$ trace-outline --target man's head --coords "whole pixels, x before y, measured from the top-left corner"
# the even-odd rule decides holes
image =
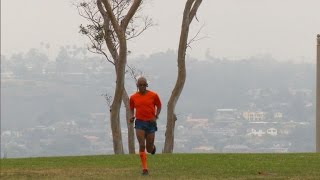
[[[148,87],[148,85],[147,81],[145,77],[142,76],[138,78],[137,81],[137,86],[139,90],[139,92],[144,93],[146,91],[146,87]]]

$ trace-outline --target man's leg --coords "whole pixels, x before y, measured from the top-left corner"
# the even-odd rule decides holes
[[[136,136],[138,140],[139,146],[139,153],[141,161],[143,172],[143,174],[146,170],[147,172],[147,155],[145,151],[146,146],[145,143],[145,131],[140,129],[136,129]]]
[[[154,154],[155,152],[155,146],[154,144],[155,134],[154,132],[152,133],[148,133],[146,136],[146,148],[148,153]]]

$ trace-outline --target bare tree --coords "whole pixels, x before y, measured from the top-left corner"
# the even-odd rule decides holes
[[[116,85],[113,99],[110,105],[110,117],[113,140],[114,150],[115,154],[124,154],[122,139],[119,114],[122,100],[126,109],[126,115],[128,131],[128,147],[131,154],[135,153],[134,134],[134,130],[133,126],[129,121],[130,116],[129,105],[129,99],[128,94],[124,87],[124,78],[127,59],[127,40],[137,37],[149,27],[152,25],[152,21],[148,18],[137,16],[136,13],[142,3],[142,0],[134,0],[130,1],[126,0],[82,0],[77,6],[80,15],[89,21],[90,24],[85,26],[81,25],[80,28],[80,32],[89,38],[91,45],[88,49],[92,52],[103,55],[107,60],[115,66],[116,78]],[[141,22],[144,24],[139,24],[134,22]]]
[[[167,123],[165,137],[165,143],[163,153],[172,153],[174,146],[174,134],[175,122],[177,118],[175,111],[176,104],[179,98],[184,86],[186,78],[185,56],[188,43],[187,43],[189,31],[189,27],[202,1],[203,0],[187,0],[184,10],[181,30],[180,37],[177,62],[178,64],[178,75],[175,86],[173,90],[170,98],[168,102],[167,111]]]

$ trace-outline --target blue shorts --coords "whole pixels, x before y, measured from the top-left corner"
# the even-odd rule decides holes
[[[153,133],[157,131],[157,123],[155,122],[148,121],[144,121],[137,119],[136,118],[135,125],[135,129],[140,129],[145,131],[147,135],[148,134]]]

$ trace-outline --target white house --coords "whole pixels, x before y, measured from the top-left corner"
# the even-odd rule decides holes
[[[267,128],[267,134],[272,135],[270,136],[275,136],[279,133],[277,133],[277,129],[273,128],[269,128],[268,130]]]

